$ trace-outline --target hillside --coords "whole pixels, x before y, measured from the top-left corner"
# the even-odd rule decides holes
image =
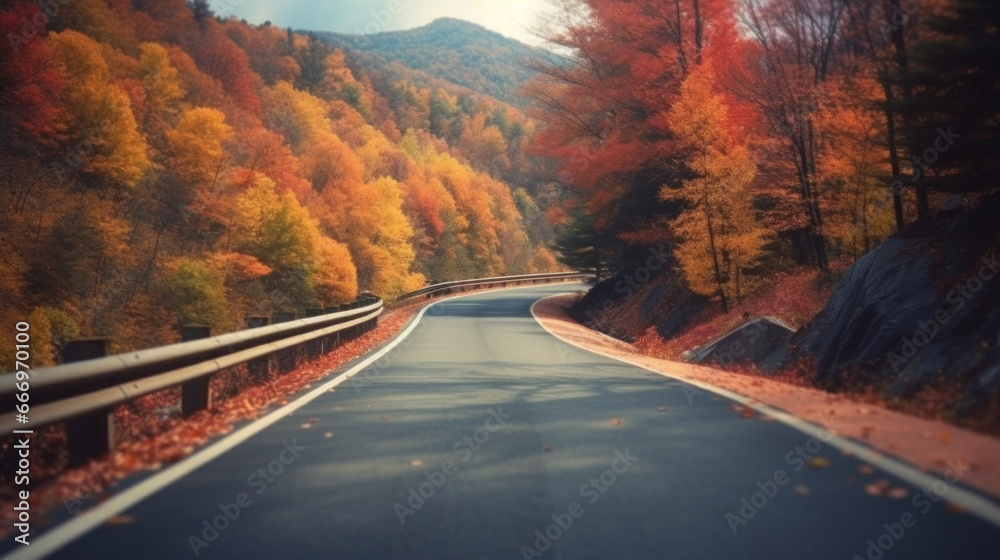
[[[46,18],[36,3],[16,2],[0,10],[0,30],[6,38],[0,52],[0,166],[5,195],[0,202],[0,320],[0,334],[10,338],[18,320],[31,320],[37,367],[55,361],[61,342],[71,338],[109,337],[114,353],[176,341],[180,324],[208,325],[217,333],[245,328],[247,317],[345,303],[364,289],[389,299],[430,281],[554,270],[558,264],[546,247],[548,232],[530,180],[532,163],[522,151],[534,127],[518,110],[492,98],[442,82],[432,90],[408,80],[405,68],[395,72],[370,67],[309,35],[217,17],[202,3],[160,2],[137,7],[125,1],[80,0],[60,8],[44,30],[21,36],[24,21]],[[0,370],[12,366],[10,349],[0,351]]]
[[[332,33],[317,33],[317,37],[339,47],[376,55],[387,61],[396,61],[411,69],[424,71],[433,76],[521,107],[524,103],[515,90],[532,77],[535,73],[524,65],[526,60],[544,55],[544,52],[470,22],[451,18],[440,18],[427,25],[415,29],[366,35],[348,35]]]

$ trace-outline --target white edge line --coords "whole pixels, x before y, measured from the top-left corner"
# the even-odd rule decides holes
[[[557,334],[544,323],[535,312],[535,306],[543,300],[573,293],[568,292],[541,298],[532,304],[530,311],[537,323],[551,335],[565,343],[588,352],[619,361],[719,395],[772,417],[776,420],[808,435],[818,438],[824,443],[851,454],[873,465],[926,491],[931,491],[932,485],[941,479],[930,475],[902,462],[898,461],[862,444],[838,436],[825,428],[799,418],[791,414],[764,404],[752,403],[750,398],[703,382],[678,377],[671,374],[653,369],[639,362],[607,353],[600,350],[584,347]],[[1000,526],[1000,507],[993,502],[971,491],[949,484],[946,492],[941,496],[996,526]]]
[[[269,413],[175,464],[149,477],[81,515],[63,523],[43,534],[33,543],[6,556],[4,560],[37,560],[55,552],[101,524],[109,518],[124,511],[237,446],[323,394],[336,387],[392,350],[410,335],[429,308],[449,300],[502,291],[545,287],[545,285],[518,286],[452,296],[434,301],[422,308],[412,322],[387,345],[338,376],[286,405]]]

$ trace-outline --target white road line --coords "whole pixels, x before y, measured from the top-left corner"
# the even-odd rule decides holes
[[[680,378],[670,374],[653,369],[639,362],[582,346],[557,334],[541,321],[535,311],[535,306],[545,299],[571,293],[543,297],[532,304],[530,311],[536,322],[551,335],[565,343],[588,352],[628,364],[719,395],[753,409],[808,435],[816,437],[822,434],[824,443],[846,452],[926,491],[931,492],[932,485],[941,479],[921,471],[912,466],[885,455],[871,448],[851,440],[839,437],[823,427],[801,419],[782,410],[758,403],[751,403],[751,398],[702,382]],[[975,493],[953,485],[947,485],[947,491],[941,496],[994,525],[1000,526],[1000,507],[994,502]]]
[[[63,523],[42,535],[30,545],[14,552],[4,560],[36,560],[51,554],[100,525],[108,519],[125,511],[143,500],[242,443],[330,390],[370,365],[399,345],[416,327],[428,309],[449,300],[503,291],[544,287],[544,285],[519,286],[453,296],[435,301],[422,308],[415,319],[387,345],[335,378],[282,407],[256,420],[183,460],[149,477],[81,515]]]

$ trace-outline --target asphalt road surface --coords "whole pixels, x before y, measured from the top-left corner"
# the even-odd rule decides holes
[[[859,461],[783,423],[744,417],[725,399],[674,380],[566,345],[538,326],[528,309],[540,297],[579,288],[565,285],[493,292],[441,302],[429,309],[414,332],[378,363],[124,512],[118,524],[104,524],[62,547],[52,558],[71,559],[486,559],[881,559],[995,558],[1000,528],[928,498],[938,496],[885,473],[860,474]],[[881,478],[902,497],[872,496],[863,487]]]

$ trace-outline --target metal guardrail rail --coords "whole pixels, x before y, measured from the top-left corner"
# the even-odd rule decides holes
[[[581,280],[593,275],[585,273],[575,272],[549,273],[464,280],[438,283],[399,296],[396,301],[400,302],[421,296],[430,298],[442,292],[448,293],[467,288],[475,289],[480,287],[494,285],[514,285],[543,283],[559,281]]]
[[[115,355],[70,362],[30,371],[29,424],[19,424],[13,411],[19,402],[15,373],[0,373],[0,409],[6,411],[0,419],[0,433],[20,429],[36,430],[60,423],[65,425],[70,466],[78,466],[114,449],[114,408],[146,395],[174,387],[181,387],[181,414],[186,417],[212,406],[211,381],[213,374],[247,363],[252,376],[265,379],[269,374],[272,357],[277,356],[279,370],[292,370],[296,365],[298,353],[303,349],[311,358],[326,353],[341,342],[373,329],[385,307],[383,299],[364,293],[356,302],[339,307],[336,311],[315,309],[312,317],[267,325],[227,334]],[[427,297],[481,287],[532,284],[584,279],[587,273],[567,272],[476,279],[438,283],[400,296],[398,302],[421,296]]]
[[[345,340],[374,329],[385,304],[380,298],[364,295],[356,302],[339,307],[337,311],[306,318],[201,339],[99,358],[57,365],[30,371],[29,424],[19,424],[13,411],[18,402],[15,373],[0,374],[0,407],[6,411],[0,419],[0,430],[7,433],[17,429],[37,429],[65,421],[70,465],[79,465],[112,449],[114,445],[113,407],[151,393],[177,386],[182,388],[182,415],[187,416],[211,406],[210,380],[213,374],[238,365],[255,362],[256,375],[265,376],[269,373],[271,356],[277,354],[280,363],[284,351],[284,369],[295,369],[296,353],[303,348],[312,357],[328,352]]]

